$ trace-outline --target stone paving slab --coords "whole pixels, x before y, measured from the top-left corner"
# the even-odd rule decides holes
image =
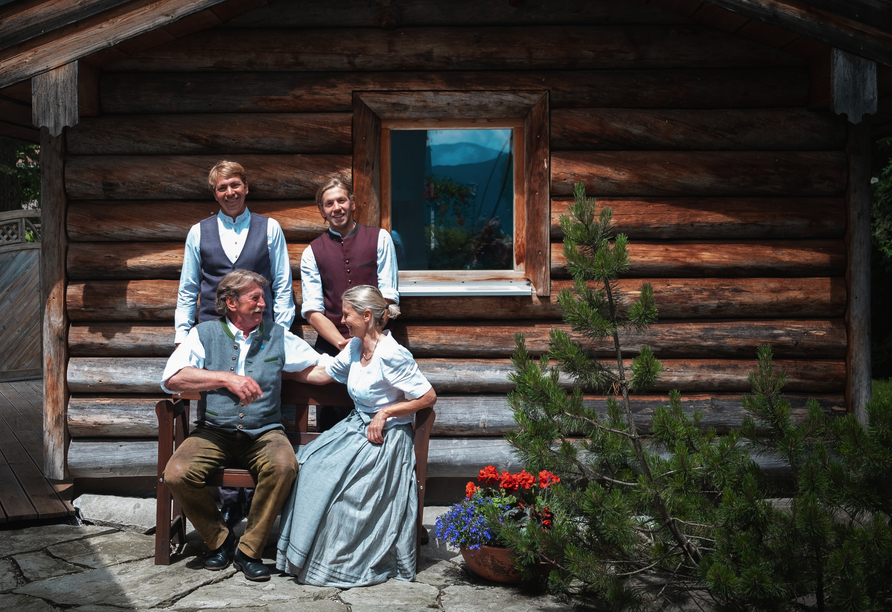
[[[7,592],[17,587],[16,569],[11,559],[0,560],[0,592]]]
[[[31,583],[15,590],[17,594],[30,595],[65,605],[106,605],[141,608],[159,607],[174,602],[197,588],[207,584],[224,580],[236,572],[233,567],[217,572],[209,572],[193,563],[181,562],[167,566],[155,566],[153,558],[104,568],[90,570],[74,575],[61,576]]]
[[[42,551],[14,555],[13,559],[18,565],[26,579],[30,582],[42,580],[56,576],[81,572],[84,569],[71,564],[63,560],[53,557]]]
[[[98,536],[64,543],[46,548],[48,552],[54,556],[71,563],[94,568],[106,567],[121,563],[154,557],[154,537],[128,532],[117,532],[111,534]]]
[[[108,526],[118,526],[144,534],[155,527],[156,515],[156,500],[152,498],[128,497],[121,497],[106,495],[84,494],[73,500],[74,507],[78,509],[81,519],[93,524]]]
[[[442,609],[446,612],[573,612],[572,606],[558,602],[555,598],[548,596],[531,596],[516,588],[501,586],[455,586],[446,588],[443,592],[441,599]]]
[[[436,587],[440,589],[450,586],[459,585],[468,585],[472,583],[472,579],[458,564],[448,561],[441,561],[420,570],[416,577],[416,581]]]
[[[0,531],[0,555],[5,557],[26,552],[38,551],[52,545],[67,541],[76,540],[101,534],[112,534],[116,530],[105,527],[93,526],[49,525],[16,530],[8,530]]]
[[[396,580],[390,580],[385,583],[368,587],[350,589],[341,593],[340,600],[351,606],[352,612],[415,612],[428,609],[439,610],[438,602],[439,590],[435,587],[418,582],[412,583]]]
[[[239,573],[219,583],[201,587],[175,603],[173,609],[190,609],[215,610],[226,607],[227,612],[232,608],[253,608],[255,612],[257,608],[283,602],[303,603],[324,600],[338,595],[341,590],[331,587],[318,587],[298,584],[289,576],[274,574],[269,582],[250,582]]]
[[[54,608],[42,600],[13,594],[0,594],[0,610],[20,612],[57,612]]]

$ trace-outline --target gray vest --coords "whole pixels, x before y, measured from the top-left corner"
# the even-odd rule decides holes
[[[258,330],[254,333],[245,364],[245,375],[254,379],[263,391],[263,397],[246,406],[242,406],[238,397],[224,388],[201,392],[201,398],[198,403],[198,422],[214,428],[232,432],[241,431],[254,438],[267,431],[274,429],[283,429],[281,422],[281,372],[285,362],[284,327],[263,321]],[[198,324],[196,328],[205,351],[205,369],[212,371],[224,371],[235,372],[239,353],[238,346],[225,318]]]
[[[249,270],[259,274],[271,283],[264,288],[264,298],[266,306],[263,312],[263,319],[273,321],[274,304],[271,289],[272,278],[268,244],[268,217],[251,213],[249,229],[242,251],[234,263],[229,260],[224,251],[220,239],[217,215],[212,216],[200,222],[200,235],[199,248],[201,260],[200,303],[198,311],[198,321],[202,322],[218,318],[220,316],[215,309],[216,291],[220,281],[225,275],[237,269]]]

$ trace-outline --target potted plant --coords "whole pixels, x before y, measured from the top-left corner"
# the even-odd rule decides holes
[[[435,537],[459,549],[462,556],[472,571],[487,580],[506,583],[516,583],[520,581],[520,576],[510,552],[498,535],[498,523],[511,522],[531,529],[549,529],[552,522],[552,515],[548,507],[549,487],[560,482],[560,478],[549,471],[539,472],[538,477],[523,470],[515,474],[504,471],[500,472],[493,466],[487,466],[479,472],[477,483],[467,482],[465,499],[454,505],[436,520]]]

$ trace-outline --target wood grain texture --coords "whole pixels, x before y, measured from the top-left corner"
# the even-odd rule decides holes
[[[41,129],[40,147],[42,230],[40,265],[40,277],[43,318],[42,333],[43,353],[44,413],[44,474],[47,478],[60,480],[66,477],[66,412],[69,394],[66,382],[66,374],[69,354],[68,319],[65,307],[67,238],[65,224],[67,200],[65,192],[63,173],[65,144],[64,136],[52,137],[46,129]]]
[[[775,241],[743,242],[690,242],[686,241],[658,243],[635,242],[629,244],[630,266],[625,277],[724,277],[728,278],[761,276],[772,277],[842,276],[846,263],[844,244],[841,240],[787,241]],[[553,278],[569,278],[562,244],[552,243],[551,263]]]
[[[74,242],[110,241],[115,242],[184,242],[191,226],[218,212],[220,208],[209,195],[203,200],[130,201],[108,200],[90,200],[74,201],[69,204],[67,224],[69,238]],[[255,200],[249,197],[247,203],[250,211],[275,219],[280,225],[286,241],[308,243],[326,230],[327,225],[322,218],[313,200]]]
[[[845,155],[841,152],[669,152],[631,151],[599,152],[552,152],[552,190],[555,195],[571,195],[574,183],[583,182],[590,196],[638,195],[643,196],[667,195],[675,196],[842,196],[845,190],[846,180]]]
[[[63,32],[51,32],[5,50],[0,55],[0,88],[69,63],[92,53],[155,29],[218,3],[223,0],[158,0],[151,2],[143,0],[122,5],[78,21]]]
[[[365,102],[359,94],[353,94],[353,137],[352,180],[355,199],[362,204],[356,211],[356,221],[367,226],[380,227],[381,217],[382,190],[381,171],[382,166],[381,153],[381,119]]]
[[[524,120],[524,147],[523,156],[524,174],[523,178],[524,192],[523,258],[525,275],[531,281],[537,295],[541,297],[548,296],[551,288],[549,240],[549,230],[550,198],[551,188],[550,184],[551,172],[549,157],[550,146],[549,141],[549,95],[543,95],[529,111]]]
[[[64,127],[77,125],[79,119],[78,96],[78,63],[74,61],[37,75],[32,80],[32,123],[39,128],[47,127],[51,136],[57,137],[61,134]]]
[[[157,435],[158,424],[154,409],[155,403],[164,396],[149,397],[106,397],[102,398],[72,397],[70,402],[68,427],[73,438],[145,438]],[[503,435],[518,428],[505,394],[455,395],[439,393],[437,400],[437,418],[431,432],[433,437],[446,437],[450,436],[475,437]],[[682,395],[682,405],[687,413],[702,412],[700,427],[713,428],[722,433],[739,428],[745,415],[739,394],[692,393]],[[651,434],[651,416],[656,409],[669,404],[668,394],[652,394],[632,396],[631,400],[637,428],[645,434]],[[809,395],[786,394],[792,405],[792,416],[797,421],[804,420],[807,413],[805,406],[808,399],[815,397],[815,391],[810,391]],[[815,398],[829,412],[840,412],[845,408],[843,395],[819,394]],[[583,397],[585,404],[599,411],[603,418],[606,414],[606,397],[589,394]]]
[[[661,319],[719,318],[842,317],[845,311],[846,293],[844,278],[838,277],[808,277],[804,278],[753,278],[731,279],[710,278],[650,279],[623,279],[618,282],[617,295],[629,300],[637,299],[642,283],[650,281]],[[68,284],[67,303],[69,317],[75,321],[173,321],[179,281],[172,280],[110,280],[74,281]],[[403,297],[400,302],[401,320],[484,319],[502,320],[523,319],[560,320],[563,314],[558,302],[558,295],[562,289],[573,289],[571,280],[552,281],[551,295],[546,298],[536,296],[504,297]],[[293,288],[298,309],[301,304],[301,284],[295,281]]]
[[[13,46],[52,30],[66,26],[127,2],[130,0],[52,0],[41,2],[32,2],[26,5],[22,3],[4,7],[0,12],[0,19],[4,26],[4,37],[0,48]]]
[[[615,232],[626,234],[633,243],[639,240],[797,239],[841,238],[845,235],[846,220],[844,200],[840,197],[763,197],[757,198],[735,197],[626,197],[605,196],[597,198],[598,211],[603,207],[612,207]],[[553,241],[562,241],[563,233],[560,227],[560,216],[569,214],[570,197],[554,197],[551,202],[551,236]]]
[[[607,24],[685,24],[686,20],[671,13],[647,4],[631,4],[624,0],[566,0],[560,4],[564,11],[556,11],[553,4],[540,0],[528,0],[521,4],[511,5],[495,0],[452,0],[448,3],[433,2],[429,0],[409,0],[395,4],[378,4],[360,0],[341,0],[338,5],[338,24],[344,27],[367,27],[390,28],[410,26],[540,25]],[[233,29],[252,28],[279,28],[283,27],[306,28],[331,26],[331,3],[321,0],[304,0],[298,4],[274,2],[265,7],[246,13],[227,25]]]
[[[207,177],[209,171],[219,159],[219,155],[211,156],[196,155],[192,156],[73,156],[68,159],[65,170],[65,187],[71,199],[110,200],[126,199],[135,200],[200,199],[208,198]],[[251,196],[260,199],[313,199],[318,186],[334,173],[350,176],[351,158],[347,155],[265,155],[245,154],[231,158],[242,164],[250,174],[249,184]]]
[[[350,113],[318,113],[290,114],[271,113],[230,115],[205,114],[201,115],[108,116],[85,119],[68,133],[69,151],[72,155],[148,155],[203,154],[218,155],[224,150],[227,156],[250,153],[331,154],[350,154],[351,118]]]
[[[846,353],[845,325],[842,319],[791,319],[787,320],[713,321],[677,321],[656,323],[646,334],[632,331],[621,333],[624,354],[637,354],[643,345],[649,345],[660,358],[740,358],[753,359],[760,344],[771,343],[778,358],[841,359]],[[555,327],[570,332],[568,326],[536,321],[513,321],[500,324],[470,321],[453,324],[442,322],[393,323],[393,337],[417,358],[507,358],[514,352],[516,333],[525,334],[528,350],[536,356],[547,351],[550,330]],[[70,329],[70,349],[73,357],[166,357],[173,351],[173,324],[129,323],[110,323],[73,324]],[[612,342],[583,343],[602,355],[610,355],[613,350]],[[315,333],[305,329],[303,335],[308,342],[315,339]]]
[[[672,109],[555,109],[551,118],[551,150],[679,150],[702,151],[805,151],[842,150],[845,142],[845,126],[841,119],[827,112],[819,112],[803,109],[706,109],[695,111]]]
[[[88,243],[71,243],[67,255],[67,269],[71,280],[96,279],[179,279],[184,255],[184,242],[176,242]],[[294,279],[299,277],[300,257],[307,244],[287,244]]]
[[[846,391],[847,407],[864,427],[868,426],[867,404],[872,396],[871,361],[871,282],[870,278],[871,244],[871,133],[868,121],[855,125],[850,125],[847,146],[849,170],[849,183],[846,196],[848,218],[846,279],[849,289],[849,296],[845,318],[849,340],[846,359],[849,372]]]
[[[730,69],[486,72],[447,72],[239,73],[239,87],[231,87],[232,75],[225,73],[105,74],[101,86],[103,110],[108,114],[213,113],[351,112],[353,91],[467,91],[494,90],[549,91],[551,108],[760,108],[805,106],[808,94],[808,71],[792,68],[766,68],[762,69]]]
[[[122,72],[181,72],[222,71],[242,72],[285,71],[327,72],[336,71],[455,70],[476,70],[623,69],[632,64],[640,68],[789,66],[805,64],[803,60],[773,48],[703,26],[536,26],[395,28],[390,29],[356,28],[208,30],[148,50],[109,66],[107,70]]]
[[[656,243],[637,242],[631,245],[632,261],[626,277],[666,277],[769,277],[842,276],[845,265],[845,251],[842,240],[789,241],[766,241],[757,242],[690,242]],[[73,280],[124,280],[179,279],[184,249],[183,242],[145,242],[123,243],[101,242],[73,242],[68,249],[67,272]],[[556,279],[569,278],[561,243],[551,243],[551,276]],[[293,276],[299,278],[300,257],[307,243],[290,243],[288,247]]]
[[[36,249],[25,249],[0,253],[0,302],[4,307],[5,316],[0,325],[4,349],[0,356],[0,380],[17,378],[26,372],[41,377],[43,364],[42,353],[42,325],[40,291],[40,252]]]

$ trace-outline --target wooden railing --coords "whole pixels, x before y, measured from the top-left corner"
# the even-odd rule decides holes
[[[14,210],[0,213],[0,252],[27,249],[39,249],[41,237],[41,210]],[[31,241],[27,240],[30,236]]]

